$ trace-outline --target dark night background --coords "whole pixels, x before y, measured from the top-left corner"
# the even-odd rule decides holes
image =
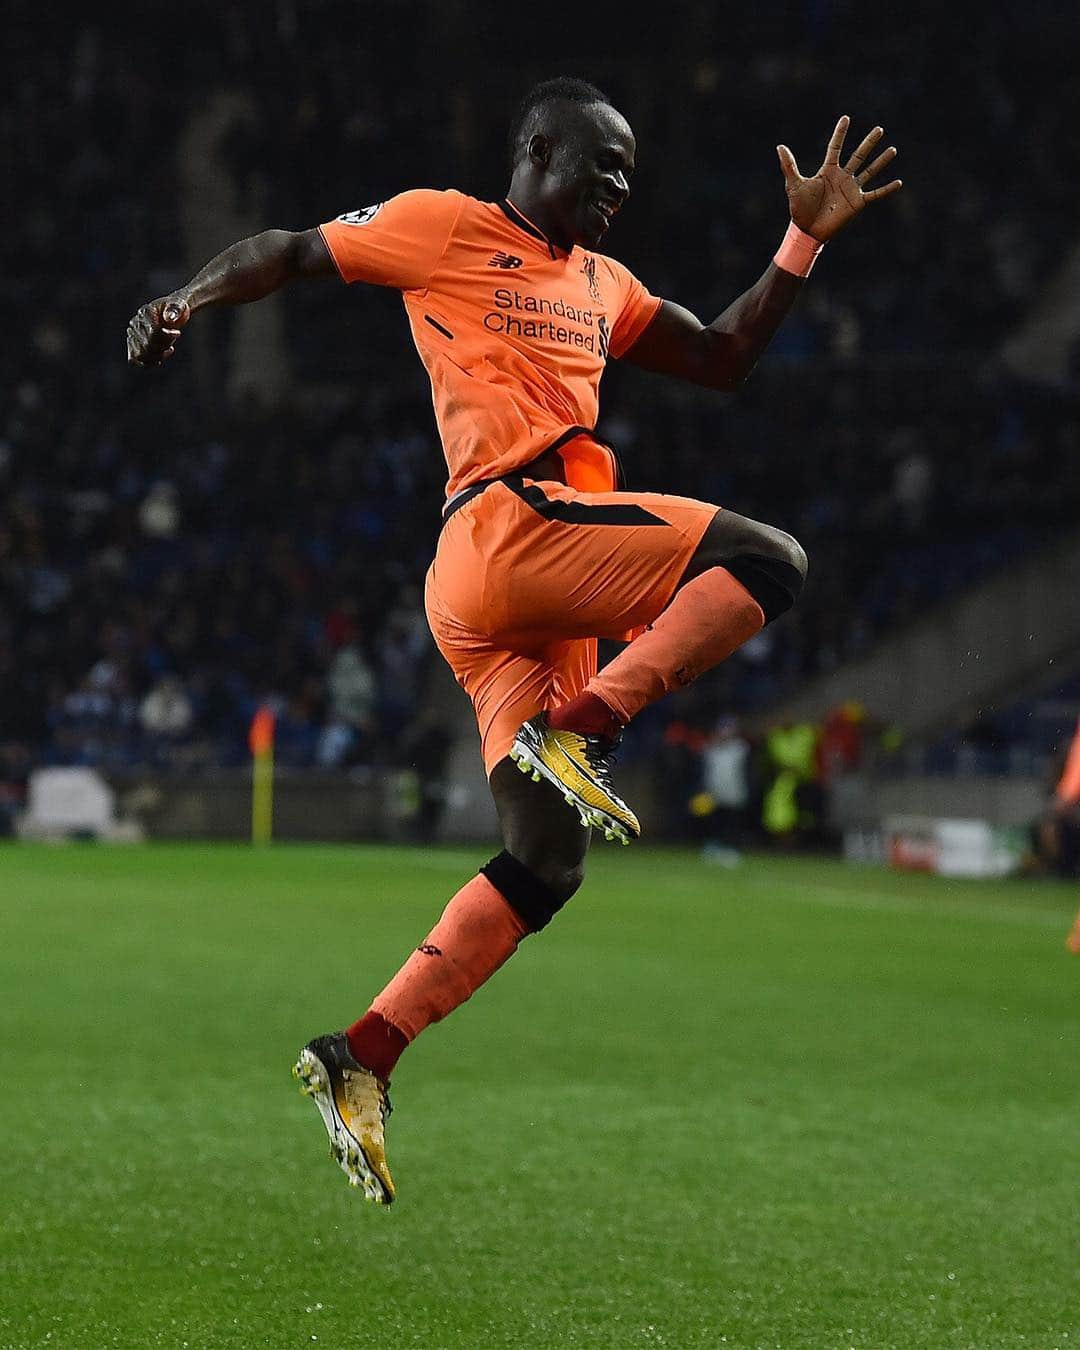
[[[506,189],[505,132],[516,102],[536,79],[567,72],[596,81],[628,116],[639,141],[633,199],[608,244],[651,288],[710,319],[762,272],[787,222],[775,144],[785,140],[810,174],[840,112],[854,117],[850,145],[877,121],[898,148],[904,192],[868,213],[826,250],[800,304],[743,392],[726,399],[614,367],[604,381],[601,431],[620,446],[634,485],[690,493],[788,528],[812,558],[808,593],[752,659],[729,662],[709,697],[744,712],[763,707],[808,676],[866,651],[881,633],[1076,521],[1080,495],[1076,343],[1054,368],[1032,371],[1007,353],[1075,239],[1079,150],[1071,83],[1080,27],[1072,6],[878,10],[851,3],[665,6],[644,23],[618,4],[532,11],[457,3],[360,5],[325,1],[85,13],[63,30],[29,4],[9,6],[5,37],[14,76],[0,93],[7,199],[0,435],[0,776],[16,782],[36,762],[183,766],[241,762],[251,708],[268,696],[280,707],[280,758],[292,764],[392,763],[406,751],[431,652],[418,595],[434,543],[444,475],[427,390],[396,295],[316,283],[246,312],[199,315],[166,371],[129,370],[122,355],[125,321],[140,303],[172,288],[233,239],[269,226],[300,229],[413,186],[454,186],[488,199]]]

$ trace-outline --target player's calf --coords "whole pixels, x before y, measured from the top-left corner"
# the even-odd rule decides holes
[[[497,811],[506,854],[513,858],[544,891],[547,903],[538,905],[528,919],[535,932],[547,909],[552,915],[575,894],[583,882],[590,834],[566,809],[563,792],[536,785],[518,771],[520,767],[509,755],[493,769],[489,782]],[[512,877],[504,878],[509,902],[513,904],[519,887]],[[501,881],[485,869],[497,886]]]
[[[611,785],[611,752],[624,726],[648,704],[688,684],[725,659],[765,625],[795,604],[808,570],[806,554],[796,540],[785,532],[721,511],[710,524],[671,603],[655,622],[590,682],[582,693],[545,717],[533,718],[520,728],[510,754],[524,772],[551,780],[578,811],[584,823],[600,825],[606,836],[626,843],[641,832],[635,816]]]
[[[683,585],[667,608],[648,629],[587,684],[583,693],[549,715],[554,730],[611,740],[641,710],[664,695],[684,687],[723,660],[762,628],[766,620],[764,608],[744,583],[725,567],[713,567]]]

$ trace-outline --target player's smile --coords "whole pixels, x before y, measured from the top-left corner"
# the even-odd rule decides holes
[[[630,194],[625,170],[621,167],[615,170],[590,174],[578,198],[575,226],[571,235],[575,242],[588,247],[593,247],[604,237],[611,223]]]
[[[628,126],[623,121],[621,126],[594,124],[591,135],[583,148],[584,181],[581,193],[575,241],[588,247],[594,246],[603,238],[615,216],[628,199],[630,192],[629,178],[634,168],[634,140]]]
[[[586,199],[586,211],[598,232],[596,239],[602,238],[620,207],[621,203],[613,201],[606,197],[590,194]]]
[[[581,112],[572,131],[561,144],[555,146],[549,168],[549,236],[565,248],[576,244],[589,248],[595,247],[605,236],[611,223],[630,195],[630,179],[635,167],[635,141],[629,125],[619,113],[605,105],[596,105]]]

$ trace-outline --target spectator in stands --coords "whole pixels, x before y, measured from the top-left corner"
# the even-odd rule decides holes
[[[365,659],[358,643],[354,641],[342,647],[333,658],[327,677],[330,697],[330,718],[319,739],[316,758],[320,766],[332,768],[355,762],[362,754],[366,741],[374,731],[378,691],[374,672]]]
[[[449,785],[447,779],[448,762],[453,740],[445,718],[431,707],[421,711],[403,736],[401,745],[403,762],[416,771],[419,798],[414,826],[417,842],[429,842],[437,838],[439,826],[447,805]]]
[[[763,745],[767,780],[762,807],[762,822],[767,835],[777,844],[788,848],[816,839],[823,827],[822,813],[823,805],[818,772],[818,754],[819,728],[811,722],[790,720],[772,727],[765,735]]]
[[[858,700],[848,700],[833,709],[826,715],[817,745],[818,779],[826,791],[837,776],[855,771],[862,764],[865,747],[864,739],[865,709]]]
[[[727,715],[718,721],[702,751],[702,789],[695,813],[701,817],[705,841],[701,852],[705,860],[725,866],[735,866],[741,861],[748,834],[751,793],[750,766],[751,745],[737,718]]]
[[[138,718],[144,732],[151,737],[178,741],[191,730],[194,718],[193,706],[179,678],[173,674],[166,674],[156,683],[139,705]]]
[[[430,634],[417,589],[408,586],[385,619],[382,631],[376,645],[381,687],[381,728],[389,736],[396,735],[419,701],[422,680],[426,670],[425,657],[431,646]]]
[[[29,748],[15,743],[0,745],[0,838],[13,833],[15,819],[25,805],[28,779],[32,764]]]

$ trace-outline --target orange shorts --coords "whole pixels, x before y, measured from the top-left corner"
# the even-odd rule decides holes
[[[443,527],[426,584],[426,611],[435,642],[473,703],[480,730],[483,759],[488,773],[506,756],[521,722],[578,694],[597,670],[597,637],[624,639],[654,620],[668,604],[717,507],[686,498],[653,493],[581,492],[562,483],[522,479],[515,488],[498,481],[455,511]]]

